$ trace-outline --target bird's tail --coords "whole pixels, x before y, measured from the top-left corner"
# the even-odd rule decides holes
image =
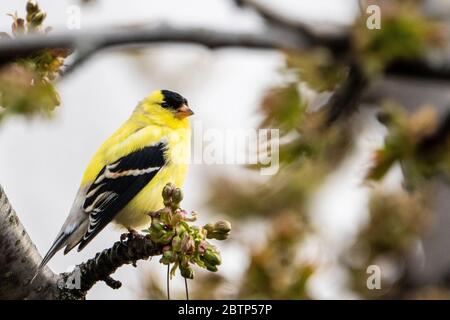
[[[63,232],[61,232],[57,237],[39,265],[37,270],[30,282],[31,285],[35,279],[40,272],[55,254],[65,246],[66,242],[66,241],[70,235]]]

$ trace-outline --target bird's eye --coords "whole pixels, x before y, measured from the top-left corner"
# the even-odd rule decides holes
[[[166,109],[170,107],[168,103],[166,102],[162,102],[161,105],[162,108],[166,108]]]

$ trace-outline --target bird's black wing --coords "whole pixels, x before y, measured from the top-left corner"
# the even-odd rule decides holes
[[[78,251],[82,250],[128,203],[150,182],[166,163],[164,152],[166,148],[165,143],[161,142],[154,145],[145,147],[119,159],[115,162],[104,167],[99,173],[87,192],[85,201],[83,205],[84,211],[89,214],[90,223],[88,228],[78,247]]]

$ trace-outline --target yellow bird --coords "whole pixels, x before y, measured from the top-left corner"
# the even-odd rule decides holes
[[[149,212],[158,210],[163,207],[161,192],[166,183],[171,182],[180,187],[184,181],[190,156],[190,127],[188,117],[194,113],[189,107],[187,100],[177,93],[165,89],[154,92],[140,103],[126,122],[99,147],[85,170],[80,187],[73,204],[70,213],[51,247],[41,263],[39,269],[46,265],[56,252],[64,248],[64,255],[77,245],[80,252],[111,220],[130,231],[150,224]]]

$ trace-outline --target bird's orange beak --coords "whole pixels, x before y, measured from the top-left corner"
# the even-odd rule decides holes
[[[175,114],[175,116],[179,119],[183,119],[190,116],[194,114],[194,112],[185,104],[184,104],[179,108],[178,108]]]

